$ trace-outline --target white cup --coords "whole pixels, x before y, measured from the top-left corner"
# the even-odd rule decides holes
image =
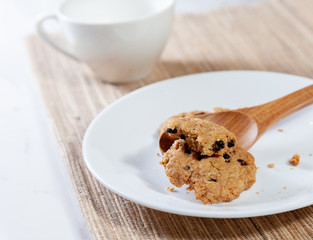
[[[39,17],[37,24],[37,30],[40,36],[51,45],[68,56],[83,62],[87,64],[98,77],[108,82],[128,82],[141,79],[148,75],[152,69],[160,55],[167,41],[171,28],[173,20],[174,4],[174,0],[69,0],[61,4],[56,14],[50,14]],[[45,30],[44,25],[46,20],[56,20],[59,24],[65,37],[67,44],[61,42],[54,38]]]

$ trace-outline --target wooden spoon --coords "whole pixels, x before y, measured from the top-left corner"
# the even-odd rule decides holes
[[[236,135],[238,142],[244,149],[248,150],[266,130],[282,119],[294,112],[304,107],[313,103],[313,85],[306,87],[276,100],[260,105],[252,107],[215,113],[206,113],[195,116],[198,118],[211,121],[215,123],[223,126]],[[178,136],[165,132],[160,135],[159,144],[162,154],[168,150],[175,140],[179,138]]]

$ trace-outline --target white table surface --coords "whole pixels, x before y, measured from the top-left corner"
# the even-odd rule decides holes
[[[35,19],[38,14],[45,12],[54,12],[61,0],[0,0],[0,147],[1,154],[0,161],[0,240],[7,240],[52,240],[91,239],[87,228],[82,217],[74,192],[61,159],[50,127],[45,117],[42,103],[39,97],[38,90],[34,83],[34,79],[25,47],[24,38],[29,34],[35,33],[34,26]],[[177,0],[176,10],[177,14],[184,12],[197,12],[232,4],[242,4],[260,1],[256,0]]]

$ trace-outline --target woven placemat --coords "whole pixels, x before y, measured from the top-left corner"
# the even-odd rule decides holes
[[[182,75],[210,71],[236,69],[246,69],[265,70],[290,73],[313,78],[313,13],[313,0],[272,0],[265,3],[240,7],[227,8],[198,15],[181,15],[176,17],[173,32],[166,48],[152,73],[145,79],[136,83],[111,85],[95,78],[85,66],[66,57],[48,46],[36,36],[29,37],[27,43],[38,85],[67,169],[72,181],[83,214],[93,239],[313,239],[313,206],[281,214],[255,218],[233,219],[219,219],[188,217],[165,213],[137,205],[115,194],[101,185],[88,171],[83,161],[81,151],[82,138],[88,125],[101,110],[123,95],[142,86],[165,79]]]

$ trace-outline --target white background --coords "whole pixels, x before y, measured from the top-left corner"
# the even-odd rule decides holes
[[[34,23],[37,15],[44,12],[54,12],[61,1],[57,0],[0,0],[0,155],[0,240],[35,240],[39,239],[52,240],[90,239],[88,231],[80,212],[73,190],[59,154],[50,128],[44,114],[43,106],[38,95],[38,90],[34,83],[29,60],[25,48],[24,40],[27,35],[34,33]],[[177,0],[176,10],[178,14],[184,12],[198,12],[233,4],[240,4],[256,2],[262,0]]]

